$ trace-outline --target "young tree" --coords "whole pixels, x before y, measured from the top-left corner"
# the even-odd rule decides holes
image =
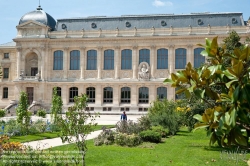
[[[16,109],[17,118],[17,122],[21,125],[22,132],[27,134],[29,125],[30,124],[31,112],[28,111],[28,100],[27,93],[26,93],[22,91],[20,94],[20,98],[19,100],[18,107]]]
[[[95,120],[98,115],[93,116],[87,111],[85,109],[87,105],[87,101],[88,99],[86,94],[83,95],[74,97],[74,106],[70,107],[66,113],[66,117],[64,119],[62,116],[58,116],[57,119],[58,124],[62,127],[61,134],[62,143],[63,142],[75,143],[81,155],[82,159],[82,165],[84,166],[85,164],[85,155],[87,151],[86,141],[85,141],[88,134],[93,131],[93,127],[97,125],[97,123],[95,123]]]
[[[179,71],[175,74],[171,73],[171,79],[167,79],[163,82],[169,83],[174,87],[181,87],[176,93],[185,93],[188,98],[192,92],[203,102],[205,102],[210,106],[204,112],[202,116],[198,115],[193,116],[200,122],[196,124],[196,128],[208,128],[207,133],[211,135],[210,144],[215,142],[224,147],[234,145],[245,147],[249,147],[248,140],[250,133],[250,82],[249,78],[250,66],[250,48],[246,45],[240,49],[236,47],[232,53],[226,51],[225,47],[220,48],[217,41],[217,37],[211,41],[207,38],[206,41],[205,49],[201,54],[209,58],[210,63],[198,69],[194,69],[190,63],[188,63],[185,70]],[[247,133],[247,137],[243,136],[241,129],[246,129]],[[228,63],[223,63],[230,57],[230,65],[225,65]]]
[[[59,114],[63,113],[62,112],[62,108],[63,104],[62,100],[60,96],[59,97],[57,93],[57,89],[56,87],[54,88],[53,89],[52,103],[51,110],[51,119],[52,123],[56,124],[57,122],[58,113]]]

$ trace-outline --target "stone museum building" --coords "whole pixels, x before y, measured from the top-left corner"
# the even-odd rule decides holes
[[[217,35],[220,43],[232,29],[240,35],[243,42],[250,34],[250,25],[243,18],[243,13],[195,13],[178,15],[170,14],[140,15],[125,15],[113,17],[99,16],[94,16],[82,18],[62,18],[56,20],[39,6],[36,10],[20,16],[20,20],[16,27],[17,33],[12,42],[0,44],[0,61],[3,73],[0,83],[0,108],[5,108],[10,115],[18,103],[21,90],[27,92],[31,111],[40,108],[50,109],[53,88],[57,86],[57,92],[62,98],[65,109],[73,104],[74,96],[86,93],[89,97],[87,109],[92,111],[116,113],[122,111],[128,111],[132,113],[147,111],[151,102],[159,98],[176,99],[175,90],[169,85],[163,84],[164,79],[169,78],[171,73],[184,68],[189,61],[196,67],[205,62],[205,58],[199,54],[204,49],[199,47],[198,43],[205,44],[205,38],[213,38]]]

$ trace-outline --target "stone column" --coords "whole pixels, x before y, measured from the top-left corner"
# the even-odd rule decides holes
[[[119,94],[119,87],[116,83],[116,85],[112,86],[113,90],[113,105],[114,107],[118,107],[119,105],[119,96],[118,98]]]
[[[65,47],[64,50],[63,64],[63,68],[64,74],[63,78],[66,79],[68,78],[68,73],[70,60],[69,53],[69,47]]]
[[[41,59],[40,57],[41,63],[41,69],[40,67],[41,73],[41,80],[44,81],[45,71],[45,66],[44,68],[45,64],[45,48],[46,50],[45,46],[41,46],[40,48],[41,52]]]
[[[138,104],[138,86],[136,84],[132,84],[131,89],[131,105],[132,107],[136,107]]]
[[[52,47],[51,49],[48,45],[47,48],[47,54],[45,59],[45,63],[49,64],[45,66],[47,66],[45,69],[45,80],[49,80],[50,76],[50,74],[53,70],[54,56],[52,52]]]
[[[133,74],[133,79],[137,79],[138,71],[137,73],[138,61],[138,56],[137,58],[138,54],[138,47],[136,44],[134,47],[133,45],[132,59]]]
[[[174,88],[170,86],[168,86],[167,91],[167,99],[170,100],[175,100],[175,88]]]
[[[18,80],[21,73],[20,71],[20,67],[21,63],[20,65],[21,59],[21,53],[22,49],[23,48],[19,47],[17,49],[17,74],[16,72],[17,76],[17,80]]]
[[[192,65],[193,67],[194,63],[194,59],[193,50],[193,45],[189,44],[188,46],[187,44],[187,59],[186,63],[187,65],[189,61]]]
[[[84,79],[84,72],[86,68],[86,64],[85,66],[86,62],[85,49],[85,47],[81,47],[80,63],[81,69],[81,74],[80,79]]]
[[[115,49],[114,61],[115,63],[115,79],[119,79],[120,77],[119,76],[119,72],[121,68],[120,65],[121,61],[120,58],[121,60],[121,55],[120,46],[116,46]]]
[[[96,96],[95,102],[96,100],[95,104],[96,102],[96,106],[101,106],[103,102],[103,97],[102,99],[103,93],[103,89],[101,85],[99,84],[97,84],[96,87],[96,92],[95,90]]]
[[[98,74],[97,78],[100,79],[101,79],[102,75],[101,77],[101,73],[103,68],[102,69],[103,64],[102,66],[103,61],[102,63],[103,55],[103,49],[100,45],[100,47],[98,47],[97,60],[97,66]]]
[[[173,73],[175,69],[175,54],[174,45],[170,45],[167,47],[169,47],[168,62],[169,73]]]
[[[154,102],[152,101],[156,100],[157,97],[155,96],[157,96],[156,91],[156,86],[154,85],[151,85],[146,87],[149,87],[149,103]]]
[[[156,53],[156,48],[155,50],[156,46],[154,45],[151,46],[150,55],[150,65],[149,63],[151,72],[151,78],[155,78],[156,63],[155,59],[156,59],[157,54]]]
[[[69,89],[67,85],[63,85],[61,91],[62,89],[62,100],[64,105],[67,105],[69,102],[69,98],[68,100],[69,96],[68,98],[69,94]]]

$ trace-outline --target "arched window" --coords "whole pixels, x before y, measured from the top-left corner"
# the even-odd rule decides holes
[[[74,102],[74,97],[77,96],[78,96],[78,88],[76,87],[71,87],[69,90],[69,102]]]
[[[109,87],[105,87],[103,90],[103,102],[106,103],[112,103],[113,101],[113,88]]]
[[[186,65],[186,49],[182,48],[179,48],[175,50],[175,69],[184,69]]]
[[[90,50],[88,51],[87,52],[87,70],[96,70],[97,68],[97,51],[95,50]]]
[[[6,99],[8,98],[8,87],[4,87],[3,90],[3,98]]]
[[[93,103],[95,103],[95,88],[93,87],[89,87],[86,89],[86,93],[88,97],[88,102]]]
[[[146,87],[142,87],[140,88],[139,89],[139,103],[148,103],[149,101],[149,89]]]
[[[205,57],[200,54],[204,49],[205,48],[198,48],[194,49],[194,67],[196,68],[201,67],[199,66],[203,63],[205,63]]]
[[[54,91],[54,88],[56,88],[57,94],[57,95],[61,97],[61,87],[55,87],[53,88]]]
[[[54,61],[53,70],[63,70],[63,51],[59,50],[57,51],[55,51],[54,54]]]
[[[161,100],[165,98],[167,99],[167,88],[165,87],[158,87],[157,90],[157,96],[159,100]]]
[[[105,50],[104,53],[104,70],[113,70],[114,68],[114,50]]]
[[[129,87],[124,87],[122,88],[121,89],[121,103],[130,103],[131,93],[131,91]]]
[[[166,49],[158,49],[157,52],[157,69],[168,69],[168,50]]]
[[[70,70],[79,70],[80,68],[80,51],[78,50],[74,50],[70,52]]]
[[[148,49],[143,49],[139,50],[139,64],[142,62],[147,62],[150,66],[150,50]]]
[[[125,49],[121,51],[121,69],[132,69],[132,50],[128,49]]]

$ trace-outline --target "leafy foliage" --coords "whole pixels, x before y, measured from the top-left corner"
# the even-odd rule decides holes
[[[90,112],[83,110],[86,108],[88,99],[86,94],[83,95],[74,97],[74,105],[67,110],[65,118],[61,116],[56,116],[57,118],[57,123],[62,127],[61,132],[61,136],[62,142],[64,142],[75,143],[82,157],[82,165],[85,165],[85,160],[84,160],[87,150],[86,141],[85,141],[88,134],[93,131],[93,127],[97,125],[95,122],[95,118],[99,116],[98,115],[92,116]],[[91,120],[88,123],[87,120]]]
[[[6,110],[2,109],[0,109],[0,117],[4,117],[6,114]]]
[[[139,145],[142,142],[140,136],[136,134],[119,133],[118,133],[115,136],[115,143],[118,145],[122,146],[126,146],[131,147]]]
[[[180,87],[180,90],[176,93],[185,93],[187,97],[190,97],[193,92],[200,101],[207,103],[209,106],[202,115],[197,115],[193,116],[200,122],[195,125],[196,128],[207,128],[207,134],[211,136],[210,143],[212,144],[216,142],[223,147],[234,145],[246,147],[248,146],[248,138],[250,135],[250,97],[249,93],[250,89],[249,72],[250,68],[250,48],[247,46],[242,46],[242,49],[236,47],[231,54],[225,47],[219,47],[217,40],[216,36],[212,41],[206,38],[205,50],[200,53],[210,59],[210,63],[198,69],[194,69],[190,63],[188,63],[185,70],[179,71],[175,74],[171,73],[171,79],[167,79],[163,82],[169,83],[174,87]],[[247,129],[247,137],[243,136],[241,129]],[[229,63],[225,63],[229,58],[230,65],[226,65]]]
[[[151,129],[152,131],[160,133],[161,137],[163,138],[168,137],[166,136],[170,134],[169,133],[168,129],[164,129],[162,126],[152,126]]]
[[[94,139],[94,145],[99,146],[104,144],[109,145],[110,145],[114,143],[115,132],[113,130],[104,128],[102,132],[97,136],[98,137]]]
[[[131,134],[138,134],[141,130],[142,132],[142,129],[138,123],[131,121],[133,120],[130,120],[126,121],[119,121],[117,122],[115,128],[116,126],[116,132]]]
[[[46,111],[44,109],[40,109],[40,111],[39,109],[37,113],[39,117],[41,117],[45,118],[46,116]]]
[[[56,122],[58,114],[61,114],[62,112],[62,108],[63,104],[62,100],[60,96],[59,97],[57,93],[57,89],[56,87],[54,88],[53,89],[52,103],[51,110],[51,115],[52,123],[55,123],[56,125]]]
[[[155,131],[149,130],[144,130],[146,131],[142,131],[140,134],[140,138],[141,137],[143,141],[156,143],[160,143],[161,141],[162,136],[161,135],[160,133]]]
[[[176,111],[178,105],[179,104],[173,101],[169,101],[166,99],[162,101],[158,100],[154,101],[150,108],[149,107],[149,111],[148,115],[153,126],[157,126],[158,125],[163,126],[163,127],[168,129],[171,134],[174,135],[179,129],[181,125],[181,117],[179,113],[177,112]]]
[[[145,130],[150,129],[151,125],[151,123],[150,119],[148,115],[144,115],[139,118],[138,119],[138,125],[140,126],[141,130]]]
[[[28,100],[27,93],[26,93],[22,91],[20,94],[20,98],[19,101],[17,109],[16,107],[17,120],[18,124],[22,125],[21,126],[21,130],[22,128],[21,132],[26,133],[28,133],[28,127],[30,122],[31,112],[28,111]]]

